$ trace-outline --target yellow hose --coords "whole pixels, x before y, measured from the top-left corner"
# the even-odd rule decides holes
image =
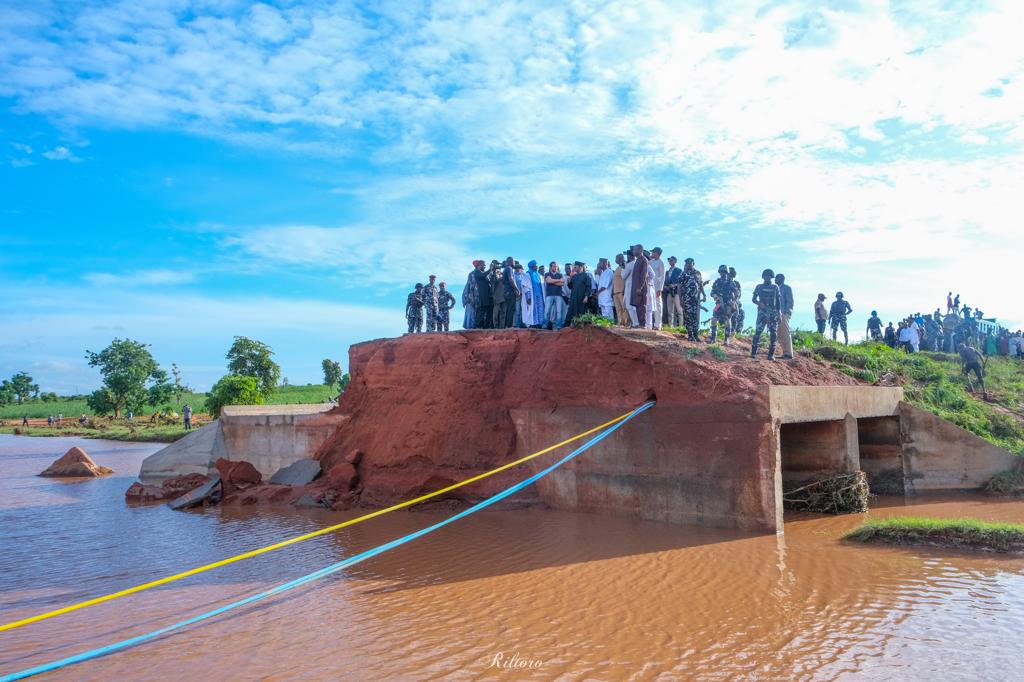
[[[0,631],[10,630],[40,621],[69,613],[183,579],[204,572],[327,534],[356,524],[430,499],[514,467],[606,428],[627,418],[634,411],[630,411],[623,415],[559,443],[492,470],[410,500],[331,526],[228,558],[188,570],[156,580],[23,619],[0,625]]]

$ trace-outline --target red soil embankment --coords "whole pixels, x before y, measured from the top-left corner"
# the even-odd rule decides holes
[[[519,452],[511,410],[577,407],[615,409],[623,413],[655,397],[660,409],[756,402],[759,388],[766,385],[858,385],[855,380],[809,358],[773,362],[749,359],[749,344],[740,343],[726,350],[726,359],[715,359],[704,344],[694,344],[668,333],[582,328],[555,333],[517,330],[459,332],[417,335],[373,341],[353,346],[350,353],[351,380],[336,410],[349,415],[349,420],[316,454],[327,474],[312,487],[344,507],[355,501],[373,506],[397,502],[486,471],[528,453]],[[481,499],[522,478],[522,472],[509,470],[452,494],[464,500]],[[357,478],[330,475],[355,453],[362,453],[355,468]],[[330,484],[332,478],[354,488],[344,491]],[[581,431],[597,424],[580,424]]]

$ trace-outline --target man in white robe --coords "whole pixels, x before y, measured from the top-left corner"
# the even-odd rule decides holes
[[[614,272],[610,268],[607,258],[600,258],[596,271],[597,279],[597,297],[602,316],[611,320],[615,319],[614,314],[614,302],[612,294],[612,287]]]

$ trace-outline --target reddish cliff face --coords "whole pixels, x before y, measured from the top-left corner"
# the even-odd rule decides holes
[[[526,439],[517,430],[514,412],[522,429],[524,411],[535,414],[555,411],[580,415],[579,432],[655,398],[660,419],[671,418],[673,407],[714,420],[717,411],[735,423],[738,406],[759,423],[769,419],[760,387],[767,385],[856,385],[856,381],[809,358],[773,362],[749,359],[749,345],[735,345],[724,360],[715,359],[703,344],[693,344],[667,333],[586,328],[564,330],[558,333],[513,330],[459,332],[417,335],[358,344],[350,349],[350,382],[336,411],[348,414],[350,420],[315,454],[327,472],[347,459],[356,459],[355,476],[338,477],[355,490],[338,498],[373,505],[390,503],[455,482],[528,454]],[[523,477],[523,471],[510,471],[470,486],[454,495],[469,500],[480,499]],[[326,488],[331,484],[322,479],[316,483]]]

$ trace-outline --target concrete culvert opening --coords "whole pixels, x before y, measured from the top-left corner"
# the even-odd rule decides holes
[[[783,504],[786,509],[831,513],[847,513],[865,511],[867,507],[868,489],[866,476],[859,468],[859,446],[857,434],[856,419],[849,417],[844,420],[792,423],[780,425],[780,460],[783,488]]]
[[[900,422],[897,416],[885,417],[863,418],[857,420],[860,467],[867,476],[872,493],[882,495],[902,495],[906,492],[900,433]]]

